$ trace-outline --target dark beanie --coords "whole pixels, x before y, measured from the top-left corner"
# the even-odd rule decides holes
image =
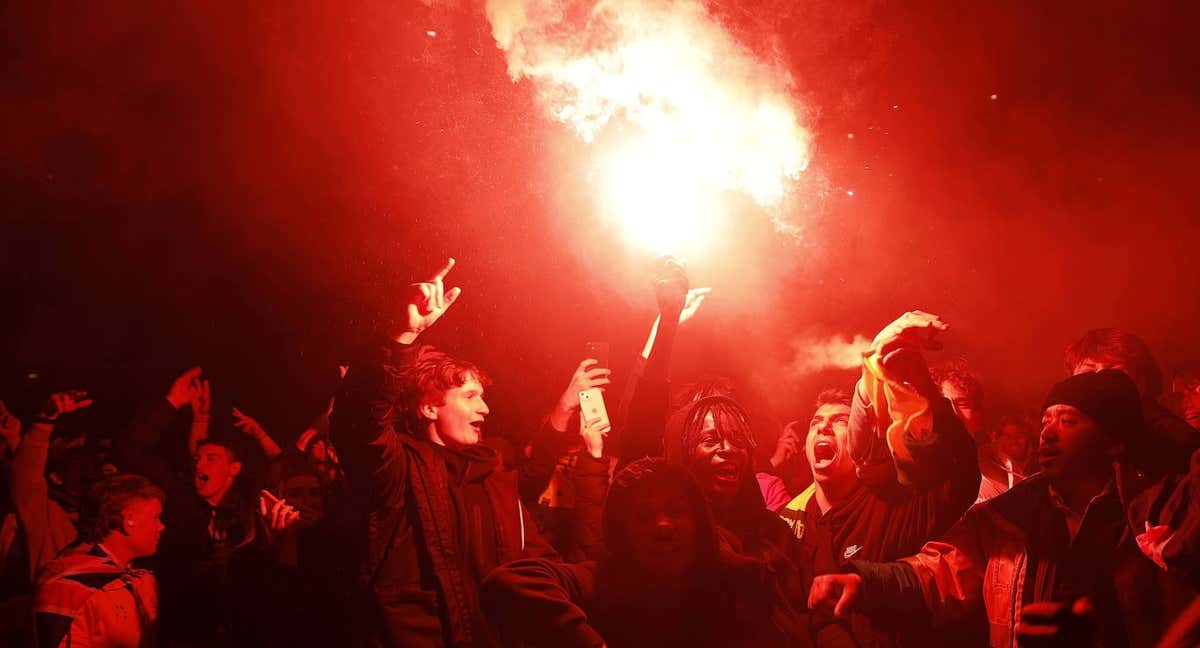
[[[1144,430],[1144,422],[1141,399],[1135,384],[1123,371],[1107,369],[1097,372],[1083,373],[1069,377],[1052,387],[1043,406],[1043,411],[1053,405],[1066,405],[1074,407],[1088,416],[1099,427],[1113,437],[1123,440],[1133,439]]]

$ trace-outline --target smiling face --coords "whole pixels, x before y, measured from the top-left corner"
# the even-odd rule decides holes
[[[820,405],[811,419],[805,445],[805,452],[815,480],[824,484],[845,484],[857,479],[855,466],[848,452],[848,425],[850,410],[848,405],[837,403],[828,403]]]
[[[749,468],[750,452],[717,427],[713,414],[710,412],[705,415],[697,444],[693,449],[690,467],[700,487],[709,498],[724,498],[736,493]]]
[[[489,410],[483,398],[484,388],[477,377],[469,375],[462,385],[449,389],[445,393],[441,404],[427,403],[421,405],[421,413],[428,421],[428,429],[430,440],[437,444],[452,448],[469,446],[477,444],[482,440],[482,427]]]

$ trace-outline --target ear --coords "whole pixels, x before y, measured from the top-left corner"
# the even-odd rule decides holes
[[[429,403],[422,403],[418,409],[419,414],[423,417],[432,421],[438,419],[438,411],[437,407]]]
[[[242,467],[242,463],[239,461],[235,461],[230,464],[232,473],[235,477],[240,474]]]

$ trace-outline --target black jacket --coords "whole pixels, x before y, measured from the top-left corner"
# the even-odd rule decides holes
[[[432,443],[404,432],[402,405],[402,372],[425,347],[408,348],[397,345],[382,362],[364,363],[350,367],[337,397],[331,423],[331,438],[341,453],[354,498],[364,503],[366,543],[362,577],[377,608],[373,632],[391,646],[488,646],[490,638],[478,635],[483,621],[477,602],[478,583],[469,575],[460,540],[458,510],[450,490],[452,478],[446,460]],[[479,478],[495,523],[495,553],[500,563],[524,557],[555,555],[519,501],[516,472],[490,469]],[[495,453],[490,448],[478,447],[479,454]]]

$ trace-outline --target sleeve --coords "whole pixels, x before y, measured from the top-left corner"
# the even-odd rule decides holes
[[[983,579],[987,561],[981,539],[979,509],[973,509],[939,540],[926,543],[918,554],[893,563],[850,562],[849,568],[863,577],[863,611],[869,616],[882,618],[897,623],[904,623],[916,618],[931,618],[936,626],[966,617],[981,604]]]
[[[1166,478],[1139,495],[1129,507],[1130,520],[1139,547],[1149,558],[1194,588],[1200,587],[1200,450],[1191,455],[1189,472],[1185,475]]]
[[[655,373],[647,371],[648,364],[642,362],[640,358],[631,379],[632,385],[627,391],[627,403],[620,408],[624,413],[623,425],[617,431],[614,456],[619,457],[619,468],[642,457],[662,456],[663,452],[662,439],[667,420],[670,384],[665,372]]]
[[[957,508],[955,516],[960,515],[978,495],[980,476],[977,451],[972,439],[946,399],[924,395],[911,386],[889,377],[875,356],[869,354],[864,360],[863,376],[856,387],[851,410],[850,433],[851,454],[858,466],[860,478],[869,485],[878,486],[894,481],[919,493],[937,490]]]
[[[603,549],[602,522],[602,514],[609,483],[609,457],[597,459],[586,453],[580,454],[573,476],[576,487],[576,504],[574,520],[576,544],[588,559],[594,560],[599,558]]]
[[[65,510],[49,497],[49,490],[45,475],[52,427],[44,424],[33,424],[16,449],[9,474],[9,489],[15,511],[22,531],[29,556],[28,565],[30,582],[36,582],[38,571],[56,557],[56,553],[72,541],[75,536],[75,528]]]
[[[549,416],[544,416],[532,440],[532,454],[528,460],[522,463],[518,469],[518,487],[520,495],[524,502],[531,506],[537,504],[538,499],[548,486],[558,463],[563,455],[567,453],[570,442],[579,435],[553,429]],[[577,425],[578,416],[572,416],[570,420]]]
[[[331,417],[330,436],[351,481],[360,484],[369,483],[392,490],[403,482],[407,468],[398,436],[403,429],[402,376],[405,369],[412,365],[426,347],[404,347],[397,345],[384,360],[361,362],[351,366],[341,384]]]
[[[787,491],[783,480],[776,476],[764,472],[760,472],[756,474],[757,482],[766,506],[766,509],[773,512],[777,512],[785,506],[791,501],[791,496]]]
[[[550,561],[530,559],[517,561],[498,567],[484,581],[481,588],[481,604],[489,619],[506,643],[520,642],[534,646],[596,648],[604,645],[604,640],[590,625],[586,614],[580,604],[594,589],[594,563],[575,565],[558,564]]]

